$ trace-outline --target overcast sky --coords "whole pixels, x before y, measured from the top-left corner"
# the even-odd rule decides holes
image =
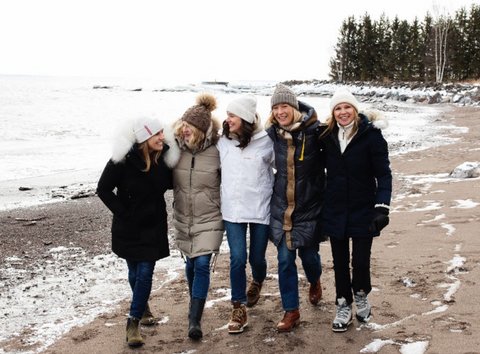
[[[328,79],[329,63],[342,21],[353,14],[357,19],[367,13],[376,21],[383,12],[392,20],[397,14],[400,20],[412,21],[416,15],[422,21],[427,11],[434,14],[434,5],[452,14],[462,6],[469,8],[471,4],[479,4],[480,0],[396,0],[337,0],[325,2],[318,0],[244,0],[240,1],[214,0],[0,0],[0,74],[120,77],[147,77],[158,78],[166,83],[196,83],[202,81],[214,81],[316,79]]]

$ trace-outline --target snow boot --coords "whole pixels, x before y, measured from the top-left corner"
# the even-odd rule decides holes
[[[189,327],[188,336],[195,340],[201,339],[203,335],[201,327],[201,321],[206,299],[192,298],[190,313],[189,320]]]
[[[151,326],[155,324],[155,319],[150,309],[148,302],[147,303],[144,312],[140,321],[140,324],[146,326]]]
[[[137,319],[132,317],[127,319],[126,334],[126,338],[127,344],[131,347],[137,347],[142,345],[143,344],[143,340],[139,332],[139,320]]]

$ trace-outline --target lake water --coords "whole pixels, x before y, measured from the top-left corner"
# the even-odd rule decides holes
[[[195,99],[199,92],[211,92],[217,97],[218,107],[214,114],[221,122],[226,116],[225,107],[238,93],[226,92],[225,87],[206,86],[184,87],[175,92],[161,91],[162,83],[139,79],[72,78],[54,77],[0,76],[0,121],[3,127],[0,131],[0,210],[23,205],[16,192],[22,183],[30,187],[38,185],[68,185],[74,182],[86,182],[94,184],[110,155],[111,137],[117,122],[122,119],[135,117],[140,114],[154,112],[167,124],[181,117],[187,108],[195,104]],[[435,128],[427,123],[436,115],[437,108],[424,106],[407,107],[404,103],[388,102],[386,114],[391,126],[383,132],[391,145],[391,154],[397,154],[406,149],[422,148],[438,143],[446,143],[437,138],[438,134],[425,134]],[[274,87],[257,85],[255,87],[259,114],[264,121],[270,112],[270,95]],[[325,97],[299,97],[316,108],[321,121],[327,117],[330,98]],[[370,104],[361,103],[363,108],[369,108]],[[99,89],[95,86],[109,87]],[[28,193],[31,197],[35,192]],[[14,200],[10,202],[11,195]]]

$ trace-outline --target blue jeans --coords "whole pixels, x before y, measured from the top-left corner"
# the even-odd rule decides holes
[[[247,242],[247,226],[249,226],[250,234],[249,255],[248,259],[251,267],[252,277],[255,281],[261,283],[265,280],[267,272],[267,262],[265,256],[268,243],[268,235],[269,225],[258,224],[254,223],[233,223],[225,221],[226,234],[230,250],[230,269],[231,301],[236,301],[247,304],[246,287]]]
[[[291,311],[299,308],[298,276],[296,262],[297,250],[289,250],[286,245],[286,237],[285,233],[277,247],[277,251],[279,282],[282,304],[284,311]],[[319,245],[317,244],[311,246],[298,248],[298,254],[301,259],[303,268],[308,282],[311,283],[316,283],[322,273],[321,262],[319,252]]]
[[[134,318],[141,319],[151,292],[153,274],[155,266],[155,262],[137,262],[129,260],[126,260],[128,268],[128,280],[133,293],[129,316]]]
[[[210,281],[210,262],[212,254],[204,255],[192,258],[186,257],[186,262],[185,271],[190,293],[193,298],[206,299],[207,297]]]

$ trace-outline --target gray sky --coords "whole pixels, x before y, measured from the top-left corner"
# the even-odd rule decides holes
[[[427,11],[434,15],[434,6],[452,14],[462,6],[469,8],[472,3],[478,4],[480,0],[406,0],[402,1],[370,0],[341,0],[325,2],[318,0],[244,0],[240,1],[218,0],[30,0],[0,0],[0,74],[123,77],[145,77],[158,78],[166,83],[196,83],[200,81],[277,80],[302,79],[328,79],[329,63],[342,21],[352,14],[358,19],[368,12],[375,21],[383,12],[392,20],[396,15],[411,22],[416,15],[422,21]]]

